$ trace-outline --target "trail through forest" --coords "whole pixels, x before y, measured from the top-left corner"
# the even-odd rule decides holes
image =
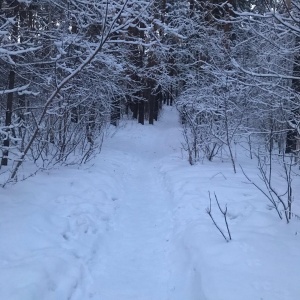
[[[177,111],[173,108],[166,108],[160,121],[154,125],[143,126],[130,121],[123,122],[120,128],[110,130],[106,138],[102,151],[93,161],[91,165],[80,168],[74,167],[42,173],[3,191],[0,225],[0,233],[4,242],[0,248],[0,298],[13,300],[54,299],[83,300],[91,299],[100,300],[162,300],[205,299],[199,297],[198,288],[193,287],[194,271],[188,255],[181,241],[176,238],[175,229],[173,194],[167,185],[165,175],[162,169],[166,159],[178,161],[181,135]]]
[[[114,164],[123,166],[118,170],[123,176],[121,186],[122,196],[114,200],[118,206],[111,230],[99,245],[98,252],[91,265],[92,275],[94,281],[91,292],[92,298],[109,300],[120,299],[169,299],[172,270],[169,257],[172,246],[170,241],[173,227],[172,212],[170,204],[171,199],[163,183],[162,177],[158,170],[157,161],[165,155],[171,145],[165,142],[169,132],[167,127],[164,131],[152,130],[152,136],[122,136],[123,142],[116,138],[117,144],[112,147]]]
[[[98,250],[90,265],[91,275],[94,280],[89,293],[91,298],[110,300],[121,299],[125,300],[182,299],[182,291],[187,295],[184,278],[188,278],[188,272],[184,272],[180,265],[180,260],[174,261],[179,252],[175,247],[173,234],[174,224],[172,212],[172,196],[166,187],[163,176],[160,170],[160,165],[166,156],[172,156],[173,152],[178,149],[179,134],[177,114],[168,111],[161,123],[146,128],[147,134],[142,134],[145,128],[140,125],[140,132],[130,130],[125,128],[126,135],[123,128],[122,135],[114,138],[109,145],[109,152],[102,155],[112,160],[119,174],[123,174],[120,187],[121,191],[121,198],[114,199],[117,209],[110,232],[99,243]],[[179,281],[181,286],[176,286]]]
[[[299,222],[296,218],[288,226],[278,220],[278,216],[266,206],[266,202],[259,191],[246,184],[242,172],[234,173],[229,159],[217,160],[190,166],[182,149],[182,138],[178,114],[175,108],[165,106],[159,121],[153,125],[142,125],[130,120],[122,121],[119,128],[110,127],[101,152],[88,165],[67,167],[49,170],[1,190],[0,231],[0,299],[19,300],[227,300],[251,300],[255,299],[276,300],[298,300],[299,292],[299,254]],[[206,213],[208,203],[208,191],[216,192],[222,207],[228,206],[228,220],[233,239],[228,244],[221,236]],[[240,151],[240,155],[246,170],[254,179],[257,175],[256,164]],[[224,222],[215,203],[211,203],[214,216],[220,227],[224,229]],[[279,177],[278,186],[283,181]]]

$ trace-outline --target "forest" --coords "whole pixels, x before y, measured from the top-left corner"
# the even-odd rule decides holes
[[[0,0],[0,299],[17,300],[263,300],[299,300],[300,174],[299,169],[300,147],[300,0],[11,0]]]
[[[142,1],[126,0],[110,1],[8,0],[0,3],[0,64],[1,72],[0,91],[1,173],[6,174],[4,183],[17,180],[20,168],[28,162],[35,164],[37,170],[46,169],[56,165],[81,164],[88,160],[100,149],[105,129],[109,124],[117,126],[120,119],[125,116],[136,119],[140,123],[148,122],[152,124],[156,121],[163,103],[176,106],[181,115],[185,145],[190,165],[204,158],[210,160],[225,148],[229,154],[235,173],[237,168],[232,150],[232,144],[246,141],[251,155],[259,155],[259,151],[297,156],[299,152],[299,95],[300,63],[299,59],[300,5],[298,1],[286,1],[266,0],[262,1],[240,0],[186,1],[166,0]]]

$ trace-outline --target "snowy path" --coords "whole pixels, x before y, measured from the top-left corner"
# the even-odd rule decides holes
[[[173,114],[173,120],[166,120],[157,127],[149,126],[143,127],[139,125],[141,131],[137,134],[136,130],[132,132],[129,127],[127,136],[122,131],[122,136],[115,139],[116,145],[110,143],[108,157],[114,157],[114,165],[118,166],[118,173],[123,174],[122,181],[120,186],[122,196],[116,200],[118,208],[110,231],[104,239],[99,241],[98,250],[90,264],[91,276],[94,282],[89,292],[89,298],[94,299],[114,300],[118,299],[127,300],[172,300],[176,298],[172,294],[174,290],[174,266],[171,258],[175,248],[171,242],[173,229],[172,207],[171,196],[165,187],[162,175],[159,171],[159,161],[168,155],[172,155],[172,150],[176,148],[177,139],[173,139],[171,135],[178,134],[176,123],[177,119]],[[143,135],[144,129],[148,133]],[[113,156],[110,149],[114,149]]]
[[[99,247],[99,253],[97,253],[97,259],[92,264],[92,276],[95,281],[91,294],[97,299],[115,300],[113,299],[128,299],[132,300],[137,299],[156,299],[157,295],[160,295],[160,299],[167,299],[169,278],[170,274],[168,256],[168,250],[169,236],[172,231],[172,220],[170,210],[168,206],[169,196],[165,191],[159,179],[159,175],[151,163],[150,160],[146,167],[143,161],[138,161],[132,163],[132,167],[124,179],[125,187],[124,194],[124,198],[115,200],[120,202],[120,206],[115,217],[113,229]]]

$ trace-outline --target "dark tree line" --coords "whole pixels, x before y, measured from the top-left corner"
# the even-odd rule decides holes
[[[153,124],[158,120],[159,112],[163,104],[176,105],[181,114],[185,141],[184,147],[188,151],[190,164],[204,157],[211,160],[218,155],[227,153],[235,171],[234,144],[247,143],[250,153],[262,142],[267,150],[297,154],[299,149],[299,6],[297,1],[213,0],[209,1],[147,0],[143,1],[131,0],[100,1],[58,0],[27,1],[1,0],[0,6],[0,128],[1,172],[6,173],[6,179],[16,179],[24,162],[35,163],[40,169],[59,164],[82,163],[90,159],[94,152],[100,148],[104,131],[109,124],[117,126],[121,117],[126,114],[142,124],[146,122]]]
[[[65,1],[7,1],[0,2],[0,66],[1,70],[0,93],[1,167],[12,180],[16,177],[24,160],[36,163],[40,169],[59,163],[76,163],[85,162],[100,146],[103,132],[109,123],[117,125],[122,113],[129,112],[143,124],[146,117],[152,125],[158,117],[158,111],[161,106],[161,87],[156,84],[158,75],[152,76],[157,64],[154,57],[154,51],[161,40],[154,30],[156,20],[151,17],[154,12],[159,13],[158,4],[147,1],[79,1],[75,0]],[[163,22],[159,26],[163,31]]]

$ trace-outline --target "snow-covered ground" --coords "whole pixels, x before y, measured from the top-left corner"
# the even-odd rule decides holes
[[[165,107],[160,123],[144,126],[128,121],[121,128],[107,136],[103,149],[91,165],[78,168],[67,167],[38,174],[16,185],[0,190],[0,299],[7,300],[234,300],[300,300],[300,221],[295,218],[289,225],[279,220],[275,212],[268,209],[268,203],[254,187],[245,183],[245,179],[240,169],[235,175],[229,162],[204,162],[193,167],[189,166],[181,150],[181,132],[175,108]],[[213,225],[205,211],[209,203],[208,192],[216,192],[221,205],[228,205],[229,223],[233,240],[227,244]],[[247,173],[257,179],[255,163],[246,159],[242,162]],[[213,213],[218,223],[224,228],[222,217],[213,202]],[[294,190],[295,202],[299,201],[300,183],[297,177]]]

